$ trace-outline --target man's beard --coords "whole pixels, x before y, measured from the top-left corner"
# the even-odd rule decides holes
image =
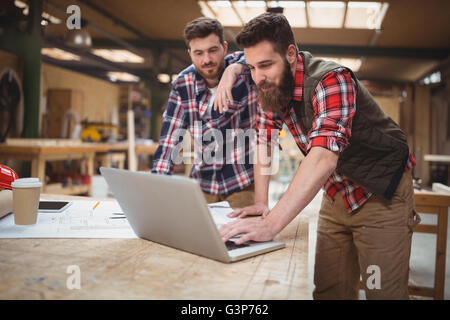
[[[219,75],[224,66],[224,61],[221,61],[221,62],[215,65],[212,63],[207,64],[203,65],[199,68],[196,67],[196,69],[201,76],[206,79],[214,79],[218,78]],[[209,66],[211,65],[216,67],[216,68],[212,70],[208,71],[205,71],[204,68]]]
[[[287,107],[292,98],[295,85],[295,80],[290,69],[290,65],[286,59],[285,60],[283,74],[279,86],[276,86],[275,83],[265,82],[265,81],[257,85],[258,91],[258,98],[263,110],[270,111],[280,114],[282,114],[282,110]],[[261,90],[264,86],[265,88],[269,87],[274,89],[266,91]]]

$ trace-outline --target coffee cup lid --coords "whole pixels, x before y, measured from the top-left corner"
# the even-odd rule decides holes
[[[42,183],[40,182],[38,178],[19,178],[21,179],[17,179],[12,182],[11,185],[14,188],[29,188],[42,187]]]

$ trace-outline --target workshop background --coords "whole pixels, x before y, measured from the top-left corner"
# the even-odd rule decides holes
[[[450,0],[328,1],[295,1],[99,0],[7,0],[0,3],[0,162],[12,168],[22,177],[39,175],[44,182],[43,193],[109,197],[110,193],[98,170],[101,165],[149,172],[158,141],[162,118],[172,79],[190,63],[182,33],[186,23],[200,16],[216,17],[224,26],[230,52],[236,51],[235,37],[245,23],[255,16],[268,10],[282,10],[293,28],[299,49],[350,67],[369,90],[381,107],[406,133],[410,148],[417,162],[413,172],[416,188],[449,194],[450,134]],[[431,233],[415,233],[413,239],[410,282],[416,286],[436,287],[435,264],[437,260],[436,235]],[[271,207],[280,198],[303,158],[288,130],[282,130],[281,137],[280,171],[272,178],[270,189]],[[321,197],[320,193],[302,214],[310,216],[309,235],[310,269],[312,274],[317,217]],[[30,152],[1,153],[6,146],[32,150],[63,148],[64,156],[31,159]],[[445,300],[450,298],[449,256],[444,251],[447,273],[438,283],[445,286]],[[83,142],[89,142],[96,146],[95,151],[72,151]],[[176,167],[175,174],[186,175],[191,166],[182,164]],[[434,225],[438,223],[434,216],[421,215],[424,222]],[[77,13],[81,18],[80,29],[72,29]],[[42,162],[40,166],[33,167],[33,161]],[[309,280],[312,292],[312,275]]]

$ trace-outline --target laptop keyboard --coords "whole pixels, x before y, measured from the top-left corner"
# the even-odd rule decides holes
[[[250,245],[246,244],[237,245],[232,241],[226,241],[225,244],[227,248],[227,250],[231,251],[232,250],[240,248],[248,247]]]

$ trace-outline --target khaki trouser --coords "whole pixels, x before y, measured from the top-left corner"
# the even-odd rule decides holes
[[[231,207],[240,208],[247,206],[254,205],[254,184],[251,185],[244,189],[240,191],[227,195],[223,195],[217,194],[219,195],[208,194],[204,192],[203,193],[207,202],[207,203],[211,203],[223,201],[228,201]]]
[[[385,203],[374,195],[360,208],[351,214],[346,211],[341,194],[336,194],[334,203],[324,195],[318,221],[314,281],[315,287],[313,294],[313,299],[358,299],[357,287],[361,277],[367,299],[408,299],[408,281],[412,231],[413,227],[421,221],[414,209],[414,193],[411,174],[409,171],[404,173],[390,205]]]

